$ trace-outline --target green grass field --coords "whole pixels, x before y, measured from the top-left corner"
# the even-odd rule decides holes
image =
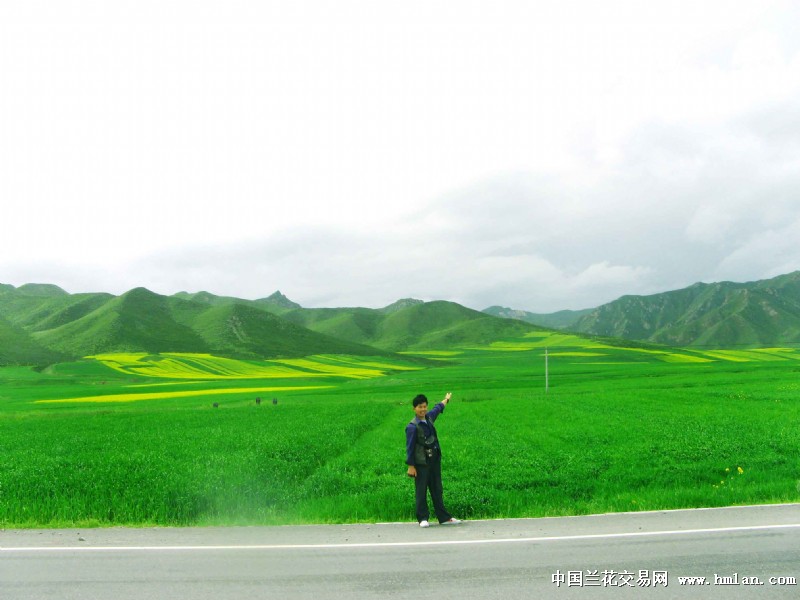
[[[452,513],[462,518],[538,516],[800,501],[800,353],[787,349],[705,352],[616,347],[567,335],[536,333],[483,347],[459,348],[409,355],[407,360],[326,355],[291,360],[239,361],[195,354],[117,354],[57,365],[41,371],[17,367],[0,368],[0,527],[256,524],[413,520],[413,485],[405,475],[403,428],[413,415],[409,400],[420,391],[436,402],[449,390],[454,397],[438,424],[444,452],[445,501]],[[545,392],[545,348],[548,354],[549,390]]]

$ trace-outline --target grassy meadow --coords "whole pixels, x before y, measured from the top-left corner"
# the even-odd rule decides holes
[[[413,416],[410,401],[420,391],[436,402],[449,390],[454,397],[438,424],[444,455],[445,503],[458,518],[520,517],[799,501],[800,489],[800,352],[789,349],[691,351],[619,347],[564,334],[536,333],[487,345],[410,354],[403,358],[320,355],[302,359],[243,361],[198,354],[105,354],[40,370],[18,367],[0,368],[0,527],[144,525],[210,525],[413,520],[413,485],[405,475],[404,426]],[[545,390],[545,350],[550,386]]]

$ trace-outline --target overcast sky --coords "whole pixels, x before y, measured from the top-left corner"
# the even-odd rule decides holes
[[[537,312],[594,307],[625,294],[651,294],[706,281],[751,281],[800,270],[800,3],[789,1],[542,1],[238,0],[134,1],[6,0],[0,11],[0,283],[53,282],[70,292],[103,291],[118,294],[140,285],[162,294],[199,291],[255,299],[279,290],[304,306],[383,306],[403,297],[452,300],[479,310],[495,304]]]

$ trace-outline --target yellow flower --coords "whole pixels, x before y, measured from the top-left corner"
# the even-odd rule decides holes
[[[740,475],[743,474],[744,471],[743,470],[741,467],[737,467],[738,472]]]
[[[726,468],[725,470],[726,474],[728,472],[730,472],[730,468]]]

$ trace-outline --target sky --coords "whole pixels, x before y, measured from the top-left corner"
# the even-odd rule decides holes
[[[7,0],[0,10],[0,284],[53,283],[70,292],[124,292],[140,285],[163,295],[189,290],[257,300],[278,290],[305,307],[385,306],[401,298],[454,301],[478,310],[497,305],[541,313],[595,307],[627,294],[654,294],[702,282],[761,280],[800,269],[800,3],[789,1],[519,1],[315,0],[135,1]]]

